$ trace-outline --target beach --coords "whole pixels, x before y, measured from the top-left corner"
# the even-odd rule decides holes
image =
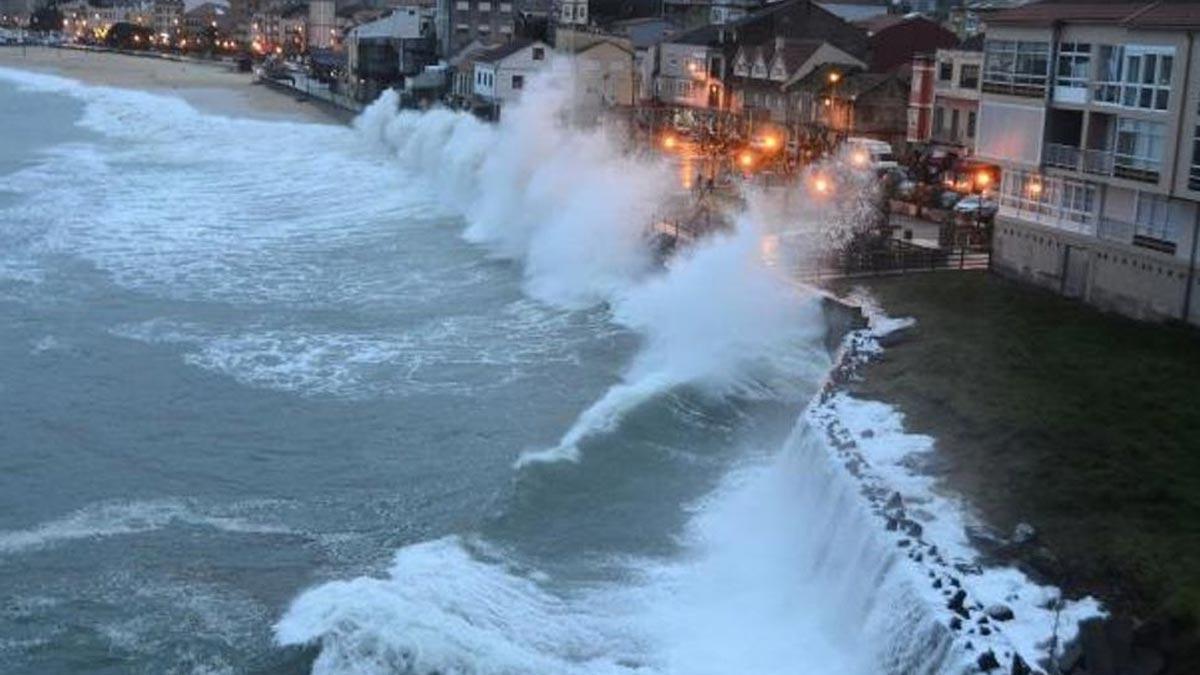
[[[314,105],[282,92],[255,83],[253,74],[236,72],[232,64],[221,62],[180,61],[152,55],[134,56],[109,52],[31,46],[0,48],[0,66],[63,76],[86,84],[172,94],[180,97],[199,110],[220,115],[262,119],[332,123],[340,121],[322,106]]]

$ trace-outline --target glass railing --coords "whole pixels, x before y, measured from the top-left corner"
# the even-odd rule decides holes
[[[1079,147],[1062,144],[1048,143],[1045,148],[1044,159],[1044,163],[1048,166],[1073,170],[1079,170],[1081,152]]]
[[[1111,152],[1106,150],[1084,149],[1081,154],[1082,160],[1082,172],[1093,174],[1107,176],[1113,175],[1113,156]]]

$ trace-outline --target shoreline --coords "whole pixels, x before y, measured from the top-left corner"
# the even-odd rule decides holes
[[[215,61],[209,62],[149,56],[136,56],[112,52],[36,46],[18,47],[0,47],[0,67],[58,76],[87,85],[135,90],[178,97],[202,112],[216,115],[274,121],[329,124],[347,123],[345,115],[339,115],[313,100],[306,100],[255,82],[252,74],[235,72],[231,64]]]
[[[963,496],[977,525],[966,536],[987,564],[1015,566],[1031,578],[1060,587],[1067,597],[1093,596],[1101,601],[1109,617],[1081,625],[1080,640],[1054,665],[1064,674],[1087,672],[1083,663],[1133,663],[1145,673],[1191,674],[1200,663],[1200,635],[1196,630],[1195,541],[1191,535],[1195,456],[1188,425],[1195,425],[1185,401],[1200,364],[1194,355],[1194,333],[1184,329],[1139,324],[986,274],[954,272],[839,282],[830,287],[840,298],[864,293],[890,314],[915,317],[913,327],[880,341],[884,348],[860,365],[838,388],[853,398],[883,402],[905,418],[905,427],[936,439],[937,454],[921,468],[940,492]],[[1161,421],[1172,418],[1179,431],[1168,430]]]
[[[1053,673],[1089,638],[1084,634],[1106,620],[1107,612],[1094,597],[1075,596],[1057,580],[1032,573],[1020,562],[1020,555],[1039,547],[1035,532],[1022,541],[1019,532],[1008,542],[1015,555],[1005,558],[995,557],[971,533],[988,528],[978,518],[969,494],[943,488],[930,466],[938,462],[936,439],[912,430],[901,407],[860,394],[858,385],[881,357],[916,324],[913,319],[891,317],[869,294],[827,294],[826,299],[862,316],[862,322],[848,321],[823,388],[802,416],[823,437],[830,463],[842,477],[858,487],[863,504],[883,546],[893,546],[901,563],[910,569],[914,587],[964,672]]]

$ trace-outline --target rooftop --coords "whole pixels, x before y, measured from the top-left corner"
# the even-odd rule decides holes
[[[1185,30],[1200,28],[1200,4],[1192,0],[1123,1],[1085,0],[1043,0],[1021,6],[997,11],[987,15],[987,23],[999,25],[1029,25],[1046,26],[1058,22],[1122,25],[1131,28],[1151,28]]]

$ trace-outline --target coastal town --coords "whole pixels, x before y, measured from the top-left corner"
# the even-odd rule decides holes
[[[579,119],[619,118],[636,130],[639,140],[682,158],[682,186],[745,177],[786,177],[851,145],[883,178],[890,236],[873,255],[842,262],[843,271],[875,271],[882,267],[984,267],[1135,318],[1200,322],[1195,294],[1200,215],[1200,92],[1191,33],[1200,16],[1190,3],[1112,4],[1100,16],[1070,3],[911,4],[869,0],[583,2],[461,0],[368,2],[241,0],[186,5],[178,0],[121,2],[7,0],[0,15],[7,41],[220,61],[353,115],[387,90],[397,91],[402,107],[445,105],[496,121],[555,54],[572,55]]]
[[[560,206],[542,195],[515,195],[544,158],[529,155],[480,170],[504,129],[529,111],[547,82],[568,83],[570,108],[537,118],[564,122],[540,148],[569,145],[575,132],[601,134],[623,157],[648,158],[671,179],[654,185],[655,208],[632,209],[644,231],[656,274],[694,264],[705,242],[734,239],[740,218],[765,202],[783,214],[751,249],[789,289],[820,295],[831,362],[800,420],[827,444],[837,477],[863,500],[889,551],[908,562],[964,668],[935,664],[919,672],[1070,675],[1192,675],[1200,665],[1200,414],[1194,410],[1200,289],[1200,1],[1168,0],[0,0],[0,67],[42,71],[105,86],[176,93],[200,110],[264,120],[321,121],[346,134],[335,141],[289,129],[316,148],[343,147],[385,105],[386,123],[418,136],[417,115],[453,117],[455,140],[473,152],[405,166],[413,175],[449,173],[455,195],[498,221],[542,218],[528,232],[551,231],[549,247],[574,236],[546,213]],[[380,366],[404,351],[381,340],[343,337],[336,324],[301,342],[300,375],[285,352],[293,333],[213,339],[221,349],[263,349],[251,356],[189,352],[185,363],[219,372],[260,369],[235,381],[262,389],[335,391],[355,368]],[[361,173],[314,175],[306,188],[333,205],[315,231],[261,255],[299,256],[279,277],[287,305],[311,278],[322,279],[325,252],[304,258],[328,221],[394,222],[369,206],[394,183],[372,183]],[[743,266],[693,274],[662,314],[684,326],[661,329],[643,316],[632,321],[651,348],[666,333],[671,351],[686,352],[695,335],[726,322],[723,312],[766,286],[740,285]],[[274,148],[258,169],[230,169],[231,201],[261,190],[272,196],[203,221],[238,258],[241,225],[304,219],[299,198],[282,188],[308,151]],[[558,447],[517,457],[517,471],[581,454],[566,438],[612,434],[628,410],[603,407],[626,394],[635,407],[697,384],[662,369],[646,378],[664,388],[642,394],[628,375],[583,413]],[[448,392],[413,375],[441,349],[470,343],[448,319],[404,375],[371,373],[364,383],[401,379],[424,394]],[[569,149],[545,160],[564,176],[535,187],[595,193],[630,187],[600,171],[573,173]],[[161,346],[198,343],[188,322],[166,327],[153,318],[107,331]],[[773,356],[786,351],[761,336],[780,326],[736,310],[727,322]],[[467,241],[509,254],[510,240],[468,221]],[[457,260],[436,268],[423,279],[451,270],[450,288],[483,272]],[[157,262],[211,244],[198,236],[154,250]],[[829,241],[780,252],[828,221],[839,221]],[[577,202],[565,217],[587,221],[580,238],[608,236]],[[345,305],[356,262],[337,274],[334,308]],[[704,303],[716,296],[704,321],[688,324],[679,305]],[[606,285],[600,303],[619,317],[628,299]],[[131,221],[175,201],[172,196],[133,206]],[[822,503],[824,521],[803,524],[817,531],[845,515]],[[389,278],[364,290],[397,301]],[[278,630],[275,640],[289,647],[316,643]],[[239,269],[221,258],[187,272]],[[485,200],[459,186],[493,181]],[[528,325],[507,314],[494,320],[518,333]],[[537,145],[539,131],[527,129],[514,144]],[[476,672],[453,661],[428,672]],[[344,368],[323,361],[358,348]],[[562,264],[590,269],[572,248]],[[115,207],[103,216],[126,228],[125,214]],[[1059,620],[1080,627],[1060,642]],[[780,300],[771,318],[797,316]],[[423,149],[452,138],[440,128]],[[418,254],[435,260],[441,239]],[[267,102],[241,107],[247,91]],[[162,187],[146,179],[129,194]],[[388,238],[375,252],[403,250]],[[400,200],[397,214],[424,209]],[[721,435],[705,426],[688,439]],[[454,353],[451,372],[470,359]]]

